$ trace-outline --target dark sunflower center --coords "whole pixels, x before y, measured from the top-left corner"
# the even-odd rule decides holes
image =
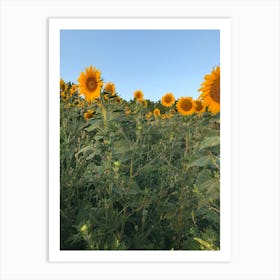
[[[136,95],[136,98],[139,99],[141,98],[141,93],[139,91]]]
[[[97,82],[95,78],[88,78],[87,83],[86,81],[87,89],[92,92],[96,90],[97,86]]]
[[[182,104],[181,102],[181,107],[184,111],[188,111],[191,110],[192,106],[192,103],[188,100],[183,100]]]
[[[214,101],[220,104],[220,79],[218,79],[214,81],[210,91],[210,95]]]
[[[172,102],[172,98],[170,96],[166,96],[165,99],[166,104],[167,103],[171,103]]]
[[[201,103],[202,102],[196,102],[196,109],[197,111],[201,111],[203,107]]]

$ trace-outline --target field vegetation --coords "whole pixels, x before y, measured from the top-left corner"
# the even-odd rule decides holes
[[[81,73],[77,84],[60,79],[60,250],[219,250],[220,246],[220,67],[213,68],[212,72],[206,75],[199,89],[201,93],[197,101],[187,96],[176,99],[172,92],[166,93],[156,102],[147,99],[141,90],[135,90],[130,101],[122,99],[113,82],[104,82],[99,70],[91,66]]]

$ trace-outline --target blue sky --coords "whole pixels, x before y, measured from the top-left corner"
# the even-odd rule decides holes
[[[122,98],[127,100],[132,99],[134,91],[138,89],[142,90],[146,99],[157,101],[167,92],[172,92],[176,99],[182,96],[191,96],[196,99],[199,94],[198,90],[204,79],[204,75],[210,73],[214,67],[220,64],[220,35],[219,30],[61,30],[60,45],[60,66],[61,76],[66,82],[70,81],[76,83],[81,71],[85,71],[85,67],[92,65],[101,70],[101,75],[105,82],[113,82],[116,86],[116,90]]]

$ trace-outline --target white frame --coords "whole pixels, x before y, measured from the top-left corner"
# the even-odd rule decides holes
[[[279,86],[280,66],[279,62],[280,4],[278,0],[225,0],[221,1],[211,0],[135,0],[127,1],[119,0],[109,1],[87,0],[83,1],[73,0],[42,0],[38,1],[22,0],[0,0],[0,166],[0,279],[56,280],[123,279],[146,279],[239,280],[273,280],[280,279],[280,237],[279,146],[279,116]],[[232,119],[232,189],[231,193],[232,207],[232,259],[230,263],[90,263],[49,263],[48,258],[48,146],[48,33],[48,17],[81,17],[85,18],[148,17],[230,17],[232,24],[232,91],[231,99]],[[266,109],[258,115],[255,108],[262,108]],[[259,227],[259,220],[265,221],[265,227]],[[18,83],[25,85],[18,90]]]
[[[49,102],[50,106],[49,119],[49,218],[49,261],[54,262],[86,262],[90,261],[95,262],[137,262],[145,261],[150,262],[227,262],[231,261],[231,105],[230,101],[231,81],[231,20],[227,18],[128,18],[69,19],[49,18]],[[140,250],[134,251],[60,251],[60,227],[59,212],[60,214],[59,197],[60,177],[59,172],[60,168],[59,157],[59,95],[55,93],[59,92],[60,66],[60,30],[68,30],[66,29],[77,30],[75,29],[92,30],[111,30],[128,29],[132,30],[143,29],[157,29],[172,30],[176,29],[185,30],[189,29],[220,30],[220,47],[221,83],[221,183],[220,201],[221,205],[220,219],[221,225],[220,250],[216,251],[144,251]]]

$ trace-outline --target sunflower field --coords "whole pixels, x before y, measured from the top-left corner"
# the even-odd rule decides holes
[[[155,102],[145,98],[142,90],[136,90],[130,101],[123,100],[116,90],[115,84],[103,81],[100,71],[91,65],[81,73],[76,84],[60,79],[60,250],[220,250],[220,67],[213,68],[212,72],[206,75],[199,89],[201,95],[197,100],[187,97],[180,97],[177,101],[171,92],[164,94],[160,100]]]

